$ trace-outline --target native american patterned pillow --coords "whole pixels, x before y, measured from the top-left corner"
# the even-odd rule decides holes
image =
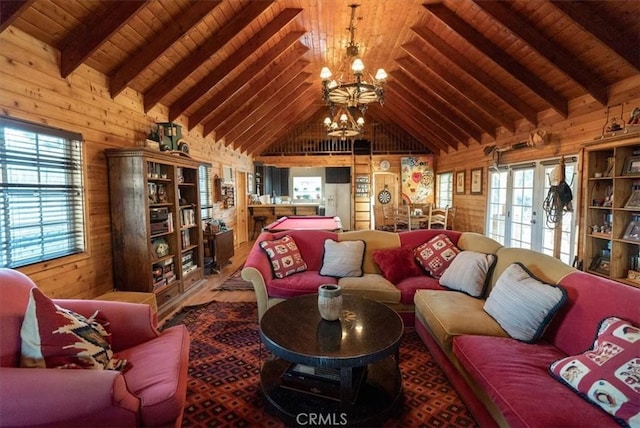
[[[640,328],[618,317],[608,317],[601,321],[595,340],[591,349],[579,355],[566,357],[551,364],[549,370],[550,374],[591,403],[603,409],[624,426],[640,426]]]
[[[443,274],[453,260],[461,250],[444,234],[439,234],[428,241],[415,248],[414,252],[416,260],[424,270],[428,272],[432,277],[438,278]]]
[[[98,312],[88,319],[81,315],[56,305],[37,288],[32,288],[21,330],[21,367],[91,369],[106,369],[121,370],[125,368],[127,360],[114,359],[110,343],[110,336],[103,324],[95,319]]]
[[[289,235],[285,235],[279,239],[268,241],[264,241],[260,242],[260,246],[267,255],[270,261],[273,275],[277,278],[283,278],[298,272],[302,272],[307,270],[307,266],[293,238]]]

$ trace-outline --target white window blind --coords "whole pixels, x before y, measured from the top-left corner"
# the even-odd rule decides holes
[[[65,131],[0,117],[0,267],[14,268],[78,253],[85,252],[84,215],[84,196],[81,135]]]
[[[201,215],[201,219],[204,221],[213,218],[213,208],[212,187],[211,166],[207,165],[199,165],[199,187],[200,195]]]

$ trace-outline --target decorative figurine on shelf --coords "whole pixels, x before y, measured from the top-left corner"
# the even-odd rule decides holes
[[[627,123],[630,125],[640,125],[640,107],[635,107],[637,108],[634,108],[630,115],[629,121]]]

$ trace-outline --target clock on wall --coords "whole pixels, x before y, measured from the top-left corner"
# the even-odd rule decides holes
[[[382,171],[386,171],[390,169],[390,162],[387,160],[382,160],[380,163],[380,168]]]

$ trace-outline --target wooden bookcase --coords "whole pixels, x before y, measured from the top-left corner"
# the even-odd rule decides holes
[[[640,287],[640,265],[639,261],[640,243],[640,235],[634,227],[637,220],[640,232],[640,134],[604,138],[585,147],[583,188],[586,193],[584,197],[584,212],[582,225],[584,244],[584,269],[589,272],[616,280],[631,285]],[[638,200],[632,197],[634,190]]]
[[[180,302],[182,295],[204,279],[203,265],[202,225],[200,212],[198,169],[199,163],[176,154],[167,154],[143,148],[126,149],[107,149],[106,154],[108,162],[115,287],[121,291],[153,292],[156,296],[160,318],[168,313]]]

